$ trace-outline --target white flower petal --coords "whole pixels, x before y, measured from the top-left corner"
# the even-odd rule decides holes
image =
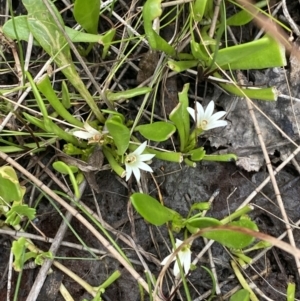
[[[206,130],[213,129],[213,128],[227,126],[227,121],[223,120],[218,120],[212,123],[209,123],[207,127],[206,126]]]
[[[227,122],[223,120],[218,120],[223,117],[226,113],[225,111],[221,111],[214,114],[213,115],[214,107],[214,102],[210,101],[204,112],[203,106],[198,102],[196,102],[197,114],[197,116],[195,116],[195,110],[191,108],[187,108],[188,111],[193,118],[197,122],[196,127],[203,130],[203,131],[211,129],[218,127],[226,126]]]
[[[195,110],[192,108],[188,107],[187,109],[189,113],[194,120],[195,121],[196,121],[195,114]]]
[[[161,263],[161,265],[165,265],[171,256],[173,254],[169,254],[171,255],[166,256]],[[175,256],[172,261],[173,261],[177,258]]]
[[[133,168],[132,170],[135,177],[138,183],[139,181],[140,183],[140,169],[138,168]]]
[[[144,155],[139,155],[139,160],[142,161],[148,161],[152,159],[155,155],[153,154],[142,154]]]
[[[181,258],[180,258],[182,266],[183,265],[185,273],[186,275],[189,272],[191,263],[191,253],[190,249],[187,250],[182,252]]]
[[[220,111],[214,114],[210,117],[210,120],[215,121],[213,120],[217,120],[221,118],[225,115],[226,115],[226,112],[224,111]]]
[[[132,169],[130,165],[128,164],[126,164],[126,181],[128,181],[132,174]]]
[[[179,266],[177,260],[176,261],[174,264],[173,272],[174,276],[176,276],[180,274],[180,271]]]
[[[202,105],[198,102],[196,102],[197,115],[197,119],[199,119],[199,116],[203,116],[205,113]]]
[[[146,141],[140,145],[135,151],[127,155],[125,159],[126,173],[126,182],[130,177],[132,173],[133,173],[135,177],[138,182],[140,181],[140,175],[141,177],[140,169],[151,172],[153,172],[152,168],[147,164],[143,161],[147,161],[153,158],[156,155],[150,154],[143,154],[141,153],[145,150],[147,143]]]
[[[186,245],[178,252],[178,257],[180,262],[184,269],[186,275],[188,273],[190,268],[191,262],[191,255],[190,246]],[[173,271],[173,275],[174,273],[175,277],[180,274],[180,269],[175,256],[173,260],[173,261],[176,260],[174,264]],[[183,242],[181,240],[177,239],[176,238],[175,246],[176,250]],[[172,253],[166,257],[161,263],[161,265],[165,265],[173,253]]]
[[[142,143],[133,153],[135,155],[141,155],[145,149],[146,147],[147,142],[146,141]]]
[[[184,242],[182,240],[176,238],[175,247],[177,248]]]
[[[98,131],[92,127],[86,122],[85,124],[84,122],[84,127],[86,130],[88,132],[94,136],[94,135],[98,135],[99,133],[99,131]]]
[[[207,119],[211,116],[212,116],[214,109],[214,102],[212,101],[211,100],[206,108],[204,115],[205,117],[204,116],[205,120],[207,117]]]
[[[152,168],[150,166],[143,162],[139,162],[138,169],[141,169],[149,172],[153,172]]]
[[[93,137],[94,135],[88,132],[79,130],[80,131],[74,131],[72,134],[76,137],[81,139],[85,139],[87,140]]]

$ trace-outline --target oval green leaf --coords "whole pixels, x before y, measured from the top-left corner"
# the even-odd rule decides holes
[[[1,198],[6,202],[2,205],[9,205],[7,204],[13,201],[17,201],[17,202],[21,201],[23,196],[21,187],[18,180],[17,175],[14,169],[10,166],[5,166],[0,168],[0,194]],[[0,204],[2,204],[1,200]]]
[[[145,220],[154,225],[159,226],[165,224],[165,223],[174,219],[174,217],[178,215],[178,213],[164,206],[151,196],[141,193],[134,193],[130,198],[130,200],[136,210]]]
[[[196,149],[195,149],[189,152],[190,157],[191,155],[191,160],[194,161],[200,161],[204,158],[206,153],[203,147],[201,147]]]
[[[84,0],[76,0],[74,6],[74,16],[77,22],[89,33],[96,34],[97,32],[98,24],[99,20],[100,4],[100,0],[92,0],[88,1]]]
[[[55,170],[65,175],[70,174],[70,170],[73,174],[74,173],[78,172],[78,168],[77,167],[72,165],[68,165],[65,163],[61,161],[57,161],[52,164],[52,165]]]
[[[114,117],[108,120],[107,120],[105,124],[111,136],[113,137],[114,143],[117,148],[117,154],[119,155],[123,155],[128,148],[130,139],[130,131],[125,125],[120,122],[121,120],[118,116],[114,116]]]
[[[200,229],[204,228],[218,226],[223,224],[218,220],[213,218],[207,217],[200,217],[198,218],[192,218],[186,221],[186,226],[189,232],[193,234],[197,232]]]
[[[200,22],[202,19],[203,18],[206,7],[206,5],[208,1],[206,0],[195,0],[195,1],[192,5],[192,9],[195,21]]]
[[[160,121],[162,122],[155,122],[150,124],[142,125],[136,127],[135,130],[139,131],[141,135],[147,139],[158,142],[164,141],[168,139],[172,136],[176,130],[176,128],[173,124],[166,122]]]
[[[244,248],[248,246],[253,242],[255,238],[247,234],[240,232],[229,230],[215,230],[217,231],[212,231],[202,234],[202,236],[216,241],[227,247],[235,249],[240,249]],[[241,228],[241,229],[246,228],[257,231],[258,229],[255,223],[250,220],[243,219],[241,220],[232,222],[227,225],[232,226],[237,226]]]
[[[198,217],[200,218],[195,218],[187,221],[187,223],[193,227],[201,229],[204,228],[208,227],[212,227],[222,225],[222,223],[218,220],[214,218],[208,217]]]
[[[249,301],[250,299],[250,294],[246,289],[242,289],[238,291],[233,295],[232,295],[229,301]]]

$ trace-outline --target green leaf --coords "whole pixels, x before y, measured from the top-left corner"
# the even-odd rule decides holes
[[[49,251],[47,252],[43,252],[38,254],[35,259],[35,264],[38,265],[42,265],[44,261],[46,258],[49,259],[53,259],[53,254]]]
[[[76,173],[78,172],[78,168],[76,166],[68,165],[65,163],[61,161],[57,161],[52,164],[52,165],[55,170],[65,175],[69,174],[71,170],[72,173]]]
[[[208,300],[209,301],[214,300],[216,289],[216,280],[214,276],[214,273],[209,269],[204,266],[201,266],[201,268],[203,268],[209,275],[212,281],[212,285],[211,294]]]
[[[152,88],[148,87],[137,87],[139,88],[129,89],[124,91],[118,92],[112,92],[108,90],[105,93],[108,100],[112,102],[117,101],[124,99],[127,99],[142,95],[143,95],[152,91]]]
[[[87,33],[75,30],[69,27],[65,26],[64,28],[67,34],[73,43],[99,43],[104,45],[104,47],[109,47],[112,41],[115,34],[115,29],[112,29],[102,35],[94,34]],[[14,17],[14,21],[18,30],[18,38],[28,42],[30,31],[28,27],[27,20],[27,16],[18,16]],[[3,25],[3,33],[8,37],[14,40],[18,39],[17,38],[13,26],[12,18]],[[39,45],[38,41],[34,39],[34,45]]]
[[[212,231],[204,233],[202,236],[216,241],[227,247],[235,249],[241,249],[246,247],[250,245],[255,239],[255,238],[247,234],[230,230],[215,230],[217,231]],[[242,228],[246,228],[251,229],[257,231],[257,227],[255,223],[249,220],[245,219],[240,219],[242,220],[232,222],[227,225],[232,226],[237,226]]]
[[[106,56],[108,52],[110,46],[112,42],[116,32],[116,29],[114,28],[110,30],[107,33],[102,36],[101,37],[98,42],[102,44],[103,44],[103,52],[101,56],[101,57],[103,60]]]
[[[26,245],[26,240],[23,236],[16,241],[13,241],[11,250],[13,253],[15,259],[13,264],[15,271],[21,271],[24,264],[24,256]]]
[[[296,285],[294,282],[290,282],[289,280],[287,288],[287,301],[295,301],[295,297]]]
[[[218,220],[214,218],[208,217],[200,217],[198,218],[192,218],[189,220],[187,220],[187,224],[192,226],[192,227],[200,229],[208,227],[212,227],[222,225],[222,223]]]
[[[230,84],[225,84],[219,83],[219,87],[220,86],[225,90],[230,93],[241,97],[245,97],[245,95],[250,98],[252,99],[256,99],[270,101],[276,101],[278,97],[279,93],[275,87],[263,88],[254,88],[256,87],[250,88],[252,87],[246,88],[240,88]]]
[[[203,147],[202,147],[189,151],[188,155],[190,155],[192,161],[199,161],[204,160],[204,158],[206,153]]]
[[[78,168],[75,166],[70,165],[70,166],[65,163],[61,161],[57,161],[52,164],[53,168],[63,174],[68,174],[71,182],[73,186],[74,191],[74,195],[78,198],[80,197],[80,194],[78,184],[74,175],[74,173],[76,173],[78,172]]]
[[[192,8],[194,19],[195,21],[200,22],[202,19],[204,15],[206,7],[206,5],[209,0],[195,0],[193,4],[192,3]]]
[[[85,100],[95,115],[100,122],[104,123],[105,119],[98,107],[95,101],[86,87],[78,73],[73,62],[70,50],[70,47],[65,37],[61,32],[56,21],[51,14],[43,1],[37,0],[23,0],[23,4],[28,12],[27,22],[29,30],[41,46],[54,60],[57,65],[62,68],[62,72]],[[44,0],[47,1],[53,12],[56,16],[61,26],[64,26],[62,18],[54,4],[48,0]]]
[[[113,116],[117,116],[119,117],[118,121],[119,119],[119,122],[123,123],[125,122],[125,118],[124,115],[116,111],[111,110],[107,109],[103,109],[102,112],[105,113],[106,113]]]
[[[192,211],[193,210],[197,210],[201,211],[208,210],[211,208],[211,204],[208,202],[196,202],[198,203],[193,203],[190,210]]]
[[[114,157],[113,153],[111,149],[104,145],[103,146],[102,150],[105,157],[108,161],[111,167],[121,178],[125,177],[126,173],[126,171],[120,166],[119,161],[118,163]]]
[[[45,132],[47,132],[45,125],[43,121],[25,112],[23,112],[23,115],[27,121],[43,130]]]
[[[245,97],[245,95],[250,98],[253,99],[257,99],[269,101],[276,101],[278,97],[279,93],[275,87],[264,88],[250,87],[244,87],[242,88],[229,83],[225,84],[219,83],[217,84],[223,88],[223,89],[232,94],[234,94],[238,96]],[[222,78],[218,73],[214,73],[214,76],[218,78]]]
[[[47,74],[44,75],[44,76],[40,78],[36,85],[39,90],[47,99],[58,115],[65,119],[65,120],[71,124],[79,127],[83,127],[83,123],[76,118],[66,110],[64,106],[60,101],[56,95],[55,91],[52,87],[51,83]]]
[[[42,114],[44,119],[44,123],[43,128],[45,125],[45,128],[48,133],[52,133],[56,134],[59,138],[78,146],[83,146],[82,142],[79,142],[74,136],[70,134],[65,131],[55,123],[48,117],[48,112],[44,102],[35,83],[32,78],[29,72],[26,72],[26,75],[29,81],[32,88],[32,90],[40,110]]]
[[[185,84],[182,91],[178,94],[179,96],[179,103],[173,110],[170,114],[169,118],[175,125],[177,129],[179,135],[180,141],[180,151],[183,152],[187,146],[188,141],[189,137],[190,127],[190,119],[189,114],[187,110],[189,103],[188,96],[189,84]]]
[[[193,55],[193,57],[201,61],[206,62],[208,61],[209,57],[207,53],[207,51],[204,46],[199,43],[198,43],[193,40],[192,39],[190,43],[191,47],[191,51]],[[205,44],[213,43],[215,46],[216,42],[216,41],[212,39],[211,39]]]
[[[168,66],[171,70],[179,73],[191,68],[196,67],[199,63],[199,61],[197,60],[182,61],[168,60],[167,65],[168,63]]]
[[[216,226],[222,225],[222,223],[218,220],[213,218],[207,217],[202,217],[194,218],[192,217],[186,221],[186,226],[190,233],[194,234],[195,233],[199,231],[199,229]]]
[[[155,156],[155,158],[165,161],[181,163],[183,161],[183,157],[182,153],[178,152],[170,151],[162,151],[149,148],[148,147],[144,153],[154,154]]]
[[[135,130],[140,132],[141,135],[147,139],[158,142],[164,141],[168,139],[173,135],[176,130],[176,127],[172,124],[167,122],[159,121],[160,122],[155,122],[150,124],[142,125],[136,127]]]
[[[76,21],[89,33],[96,34],[97,32],[99,19],[100,5],[100,0],[88,0],[90,1],[82,0],[76,0],[74,6],[74,16]]]
[[[243,289],[242,289],[238,291],[231,296],[230,301],[249,301],[250,299],[250,294],[247,290]]]
[[[116,145],[117,149],[117,154],[119,155],[123,155],[126,151],[129,145],[130,137],[130,131],[125,125],[121,123],[120,118],[117,116],[113,116],[112,118],[106,121],[105,126],[106,126],[108,130],[110,135],[113,137],[114,143]]]
[[[285,51],[284,47],[275,40],[268,35],[266,35],[258,40],[250,42],[221,49],[219,49],[218,53],[215,59],[215,61],[222,69],[227,70],[229,69],[234,70],[241,69],[239,70],[260,69],[283,66],[287,64],[286,60]]]
[[[205,150],[203,156],[201,159],[204,161],[210,161],[223,162],[227,162],[236,161],[238,157],[234,154],[215,155],[205,155]],[[195,152],[194,157],[197,158],[198,154],[196,153]],[[199,153],[200,158],[201,157],[201,153]]]
[[[66,83],[63,79],[62,84],[62,105],[63,105],[65,109],[69,109],[71,106],[70,96],[68,88]]]
[[[23,205],[13,205],[9,211],[5,214],[6,218],[5,223],[6,223],[13,226],[19,225],[20,222],[23,217],[27,217],[30,220],[34,219],[36,214],[36,210],[33,208],[28,207],[27,203]]]
[[[22,199],[23,195],[22,188],[19,183],[16,172],[15,171],[11,166],[2,166],[0,169],[0,204],[7,205],[12,202],[15,201],[20,202]]]
[[[145,220],[154,225],[159,226],[164,224],[169,221],[173,221],[174,217],[179,215],[178,213],[164,206],[155,199],[150,196],[146,194],[140,193],[134,193],[130,198],[130,200],[136,210]]]
[[[13,242],[11,250],[12,250],[13,254],[15,259],[14,258],[13,266],[15,271],[20,272],[22,269],[24,265],[29,259],[37,257],[35,252],[27,252],[25,253],[27,245],[29,244],[24,237],[22,237],[18,239],[18,240]]]
[[[176,56],[176,52],[175,48],[168,44],[169,43],[156,33],[152,26],[152,22],[157,18],[161,16],[162,12],[161,4],[161,0],[147,0],[143,7],[143,12],[142,10],[143,18],[143,23],[145,32],[151,48],[154,50],[158,50],[163,51],[167,54],[172,56]]]
[[[252,12],[250,13],[244,9],[230,17],[226,20],[226,25],[229,26],[241,26],[246,24],[250,22],[256,16],[252,14]],[[268,1],[261,1],[257,3],[256,3],[254,7],[259,8],[266,6],[267,2]],[[259,12],[259,9],[256,9],[257,13]]]

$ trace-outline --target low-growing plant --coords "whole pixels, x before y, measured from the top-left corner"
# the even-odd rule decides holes
[[[268,33],[256,40],[236,45],[229,43],[226,28],[243,26],[252,21],[255,15],[234,1],[220,1],[219,17],[214,24],[216,2],[207,0],[189,1],[178,8],[178,12],[185,12],[186,18],[178,34],[180,38],[187,36],[189,41],[183,48],[177,37],[170,42],[165,39],[156,25],[157,20],[164,20],[168,26],[170,22],[163,12],[165,3],[160,0],[147,0],[143,5],[140,22],[145,33],[137,38],[132,35],[132,28],[128,27],[128,37],[117,42],[117,28],[110,28],[98,35],[99,15],[101,20],[101,4],[99,0],[75,0],[73,14],[75,20],[80,26],[80,30],[67,27],[53,0],[21,0],[28,14],[13,17],[4,24],[2,30],[7,39],[30,42],[32,36],[34,45],[42,48],[64,76],[60,92],[51,82],[51,72],[33,79],[32,71],[25,71],[22,65],[23,87],[1,92],[3,100],[8,103],[7,94],[23,89],[31,90],[34,96],[33,109],[14,113],[29,130],[4,132],[0,151],[7,153],[28,151],[39,152],[61,139],[61,149],[65,155],[76,157],[87,162],[95,150],[100,150],[111,168],[118,176],[128,181],[133,175],[139,185],[141,180],[141,171],[154,172],[150,166],[152,159],[186,164],[191,167],[202,161],[215,161],[228,162],[237,160],[236,154],[215,155],[207,153],[206,149],[197,142],[206,131],[227,126],[226,111],[215,112],[215,103],[211,100],[205,109],[198,100],[191,106],[189,94],[190,83],[185,83],[178,95],[178,101],[167,117],[161,120],[152,116],[147,123],[141,116],[149,98],[153,96],[153,113],[159,84],[164,67],[176,73],[196,72],[199,81],[212,80],[228,93],[262,100],[275,101],[279,92],[273,87],[244,86],[235,77],[235,70],[243,71],[286,66],[285,48]],[[130,198],[132,205],[145,220],[155,226],[168,225],[173,252],[160,263],[167,266],[175,260],[173,271],[175,278],[182,278],[187,300],[191,300],[185,278],[195,267],[191,263],[193,241],[200,236],[217,242],[230,249],[233,258],[232,267],[243,289],[235,293],[230,300],[255,300],[255,295],[241,274],[236,262],[241,266],[252,263],[248,252],[271,246],[265,242],[255,243],[255,233],[259,233],[256,224],[247,214],[254,208],[247,206],[220,220],[202,214],[211,208],[208,202],[194,203],[186,217],[146,194],[134,193]],[[112,78],[117,74],[118,69],[143,39],[152,52],[160,52],[162,65],[158,67],[149,84],[119,91],[108,89]],[[32,221],[36,211],[23,203],[25,188],[21,186],[13,167],[0,167],[0,213],[5,219],[1,226],[23,231],[19,223],[24,219]],[[93,96],[77,70],[71,49],[81,63],[83,56],[87,61],[94,46],[101,44],[100,58],[106,60],[116,43],[132,43],[129,51],[120,52],[120,61],[113,67],[102,90],[98,89],[98,96]],[[29,239],[21,238],[13,242],[14,266],[16,271],[21,272],[25,263],[33,259],[37,265],[42,265],[45,259],[54,259],[52,254],[38,249]],[[83,178],[83,171],[80,167],[58,160],[51,165],[57,172],[68,176],[76,198],[80,198],[79,185]],[[92,294],[95,300],[101,300],[106,287],[121,275],[117,270],[103,285],[93,287],[75,275],[73,279]],[[145,97],[134,119],[122,109],[118,111],[117,106],[125,101],[134,102],[134,97]],[[81,98],[88,107],[88,117],[83,118],[75,114],[75,100]],[[80,208],[108,238],[123,257],[127,259],[123,252],[105,230],[84,208]],[[11,133],[21,136],[32,137],[32,142],[20,145],[11,137]],[[268,5],[268,1],[260,1],[252,7],[257,14]],[[173,150],[161,148],[159,144],[170,140],[175,141]],[[289,283],[288,290],[289,300],[293,300],[295,287]],[[227,17],[227,8],[229,4],[239,10]],[[184,240],[174,239],[173,234],[183,232]],[[11,105],[5,107],[5,115],[7,110],[14,110]],[[69,82],[77,92],[71,93]],[[149,292],[152,299],[151,284],[149,280]],[[208,271],[214,286],[214,276]],[[72,47],[72,43],[79,43],[77,48]],[[86,74],[91,72],[85,67]],[[90,73],[90,80],[95,80]]]

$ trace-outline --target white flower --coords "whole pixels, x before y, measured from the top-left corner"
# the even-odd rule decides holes
[[[202,105],[198,102],[196,102],[196,111],[192,108],[187,108],[188,111],[194,120],[196,121],[197,125],[196,125],[198,129],[202,129],[203,131],[227,125],[227,121],[223,120],[217,120],[223,117],[226,113],[225,111],[220,111],[214,114],[213,115],[214,107],[214,102],[210,101],[205,111],[204,110]]]
[[[127,155],[125,159],[126,173],[126,181],[128,181],[132,173],[133,173],[138,183],[140,180],[140,169],[151,172],[153,172],[153,171],[150,166],[143,162],[146,161],[150,160],[156,155],[150,154],[142,154],[146,147],[146,141],[140,145],[135,151]]]
[[[184,267],[185,274],[187,274],[189,271],[191,263],[191,256],[190,245],[185,245],[185,246],[181,248],[181,249],[178,253],[178,257],[182,266]],[[173,261],[176,260],[175,262],[173,270],[175,277],[180,274],[180,271],[179,266],[175,256],[172,261]],[[161,265],[165,265],[173,253],[172,253],[166,257],[161,263]],[[176,249],[183,243],[181,240],[177,239],[175,245]],[[174,253],[174,248],[173,251]]]
[[[100,140],[103,135],[104,134],[100,132],[95,129],[88,124],[89,123],[84,123],[84,127],[85,131],[81,130],[75,131],[72,133],[75,137],[82,139],[88,140],[92,139],[92,142],[96,142]]]

